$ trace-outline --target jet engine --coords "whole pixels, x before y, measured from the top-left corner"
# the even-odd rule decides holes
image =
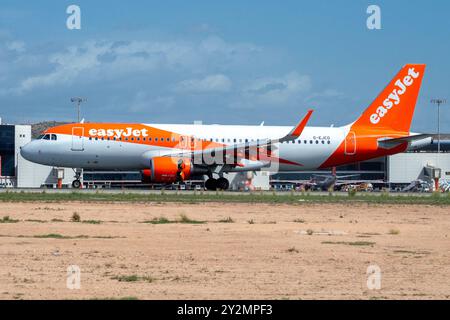
[[[142,182],[166,183],[170,183],[182,181],[189,179],[193,171],[193,166],[192,162],[190,158],[172,157],[155,157],[150,160],[150,168],[142,171]]]
[[[149,169],[145,169],[141,171],[141,175],[142,177],[141,179],[143,183],[149,183],[153,182],[151,180],[151,170]]]

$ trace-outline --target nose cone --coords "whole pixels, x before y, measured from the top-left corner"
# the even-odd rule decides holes
[[[36,159],[38,156],[39,151],[38,150],[36,143],[33,141],[25,145],[26,146],[21,147],[20,152],[21,156],[27,160],[33,162],[37,162]]]

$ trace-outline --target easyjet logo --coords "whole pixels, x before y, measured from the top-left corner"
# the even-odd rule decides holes
[[[379,106],[374,113],[370,115],[370,122],[373,124],[377,124],[389,111],[393,107],[401,102],[401,96],[406,93],[407,89],[414,83],[414,80],[418,78],[420,74],[419,72],[415,72],[414,68],[409,68],[408,73],[403,79],[399,79],[395,82],[395,86],[391,93],[389,94],[388,98],[384,100],[382,106]]]
[[[137,137],[147,137],[148,135],[148,129],[134,129],[130,127],[128,127],[124,129],[90,129],[89,131],[89,135],[91,136],[104,137],[116,137],[118,140],[122,137],[128,137],[132,136]]]

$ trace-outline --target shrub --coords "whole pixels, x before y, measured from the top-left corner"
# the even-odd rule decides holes
[[[392,235],[396,235],[400,234],[400,231],[397,229],[390,229],[388,233],[388,234]]]
[[[79,222],[81,221],[81,217],[80,216],[77,212],[73,212],[71,219],[72,222]]]

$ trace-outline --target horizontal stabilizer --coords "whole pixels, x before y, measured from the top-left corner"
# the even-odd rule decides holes
[[[420,141],[424,143],[422,144],[428,144],[432,142],[432,134],[415,134],[417,135],[412,135],[403,137],[395,138],[387,138],[379,139],[378,141],[378,145],[383,148],[391,148],[403,143],[407,142],[410,145],[414,143]]]

